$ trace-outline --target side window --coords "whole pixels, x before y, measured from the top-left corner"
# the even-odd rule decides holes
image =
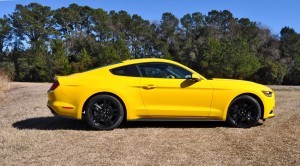
[[[187,70],[175,65],[166,63],[146,63],[142,64],[139,64],[138,67],[142,76],[142,77],[157,78],[166,78],[181,79],[185,79],[190,77],[192,73]]]
[[[126,76],[136,77],[140,77],[139,71],[138,71],[136,66],[134,65],[128,65],[126,66],[119,67],[112,69],[110,69],[110,72],[115,75]]]

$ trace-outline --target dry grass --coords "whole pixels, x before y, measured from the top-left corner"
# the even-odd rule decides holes
[[[0,69],[0,99],[3,98],[3,93],[8,90],[10,89],[10,83],[11,79],[9,75],[8,75],[3,71]]]
[[[12,88],[7,94],[7,101],[1,104],[0,111],[0,165],[300,165],[300,91],[284,87],[277,87],[276,96],[277,103],[276,112],[276,117],[250,129],[242,129],[230,128],[224,123],[218,122],[131,122],[121,128],[110,131],[93,131],[84,123],[74,120],[53,117],[46,107],[47,96],[46,92],[51,84],[37,84],[13,83]]]

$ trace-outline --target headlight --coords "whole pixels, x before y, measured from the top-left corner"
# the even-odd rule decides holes
[[[272,97],[273,92],[269,91],[261,91],[268,97]]]

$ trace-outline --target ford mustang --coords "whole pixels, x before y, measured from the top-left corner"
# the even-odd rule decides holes
[[[118,127],[122,121],[153,120],[212,120],[227,121],[232,127],[248,128],[256,125],[260,118],[264,120],[275,116],[274,112],[275,100],[275,94],[269,87],[252,82],[239,80],[223,79],[207,79],[191,69],[179,63],[169,60],[153,58],[147,58],[143,59],[127,60],[120,63],[102,67],[81,73],[78,73],[67,76],[57,76],[52,86],[48,91],[48,100],[47,104],[52,113],[56,115],[85,120],[94,130],[109,130]]]

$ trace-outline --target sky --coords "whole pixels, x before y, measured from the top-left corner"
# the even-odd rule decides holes
[[[241,18],[245,17],[262,24],[262,26],[269,28],[274,34],[279,34],[281,29],[286,26],[294,28],[296,32],[300,33],[300,0],[75,0],[71,1],[65,0],[0,0],[0,17],[2,17],[13,12],[16,4],[20,4],[27,5],[32,2],[36,2],[46,6],[50,6],[53,10],[62,7],[67,7],[73,3],[84,6],[85,5],[95,8],[101,8],[107,11],[113,10],[118,11],[122,10],[126,11],[130,14],[138,14],[144,19],[152,21],[160,21],[162,14],[166,12],[172,12],[178,19],[188,13],[199,12],[206,15],[210,10],[228,10],[233,13],[233,16],[237,18]]]

